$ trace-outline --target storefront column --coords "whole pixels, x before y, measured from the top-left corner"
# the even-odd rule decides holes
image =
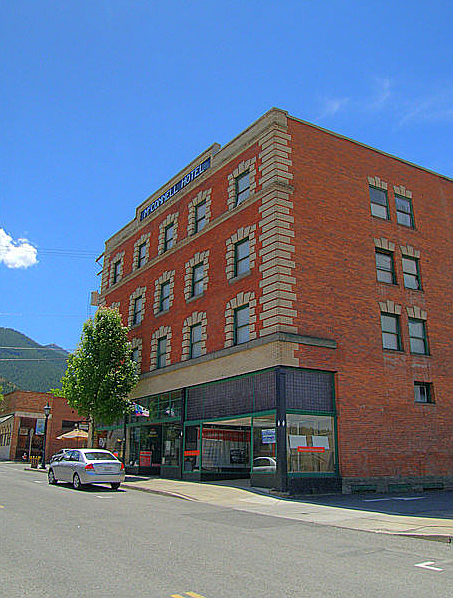
[[[277,444],[277,477],[280,491],[287,492],[287,466],[286,443],[286,377],[285,373],[281,368],[277,367],[276,370],[276,394]]]

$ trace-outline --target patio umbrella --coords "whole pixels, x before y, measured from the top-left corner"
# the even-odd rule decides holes
[[[88,437],[88,432],[85,431],[80,429],[76,428],[57,437],[57,439],[77,439],[77,447],[78,445],[78,440],[82,438],[83,439],[87,439]]]

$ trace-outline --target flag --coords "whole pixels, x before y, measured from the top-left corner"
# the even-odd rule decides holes
[[[134,403],[134,412],[135,416],[139,417],[140,416],[149,417],[149,410],[146,409],[142,406],[138,404]]]

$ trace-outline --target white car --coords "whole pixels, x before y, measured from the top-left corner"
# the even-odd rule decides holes
[[[253,472],[276,472],[277,465],[276,460],[272,457],[266,456],[264,457],[257,457],[253,459]]]
[[[75,489],[79,489],[85,484],[109,483],[114,490],[118,489],[125,478],[125,468],[123,463],[109,451],[101,449],[87,448],[82,449],[75,449],[67,451],[59,460],[53,461],[49,464],[48,478],[49,484],[55,484],[60,481],[65,482],[70,482]]]

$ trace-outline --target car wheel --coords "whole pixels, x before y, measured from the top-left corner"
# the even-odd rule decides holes
[[[80,490],[82,487],[82,483],[81,483],[79,475],[76,472],[73,477],[73,488],[77,490]]]
[[[48,473],[48,483],[52,485],[53,485],[57,484],[57,480],[52,469],[50,469]]]
[[[118,490],[120,486],[120,483],[114,482],[116,483],[111,483],[111,488],[114,490]]]

